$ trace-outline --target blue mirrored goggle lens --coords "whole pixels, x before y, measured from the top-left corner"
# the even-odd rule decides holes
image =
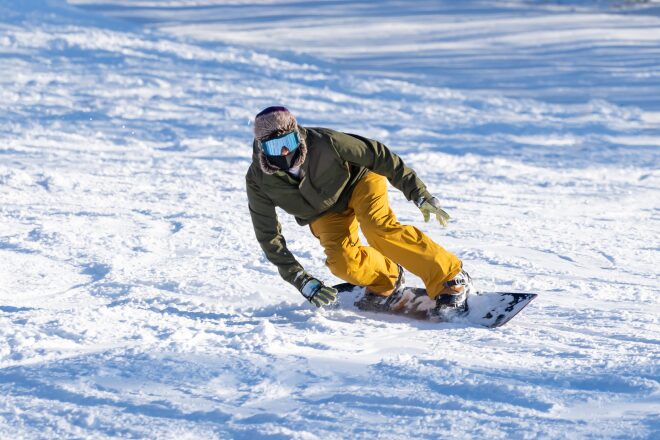
[[[265,154],[273,156],[281,155],[284,147],[290,153],[295,151],[298,147],[300,142],[299,141],[298,133],[296,131],[271,139],[261,142],[261,147]]]

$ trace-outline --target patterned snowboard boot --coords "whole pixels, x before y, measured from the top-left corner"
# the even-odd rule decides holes
[[[403,299],[405,288],[405,278],[404,269],[398,264],[399,272],[397,280],[393,289],[389,295],[378,294],[367,291],[359,300],[355,302],[355,306],[359,309],[364,311],[385,312],[396,309]]]
[[[438,314],[444,310],[465,310],[467,306],[467,296],[475,291],[470,276],[466,271],[462,270],[454,278],[444,283],[444,288],[436,298],[436,305],[431,314]]]

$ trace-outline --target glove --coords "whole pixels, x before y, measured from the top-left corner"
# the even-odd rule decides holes
[[[424,221],[428,222],[431,214],[435,214],[437,220],[443,228],[448,225],[448,221],[450,217],[440,206],[440,202],[436,197],[432,197],[427,199],[422,197],[423,198],[418,199],[415,203],[422,213],[424,217]]]
[[[307,275],[307,278],[303,283],[300,291],[305,298],[317,307],[327,306],[336,302],[338,293],[336,289],[325,285],[317,279]]]

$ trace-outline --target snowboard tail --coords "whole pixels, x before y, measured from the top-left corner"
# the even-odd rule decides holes
[[[398,308],[384,310],[370,307],[368,302],[360,301],[365,293],[365,288],[348,283],[342,283],[334,286],[339,291],[339,306],[343,308],[356,308],[363,311],[403,316],[415,319],[439,322],[465,322],[475,325],[491,328],[500,327],[508,322],[539,295],[532,293],[506,292],[496,292],[469,294],[465,305],[460,308],[444,308],[434,312],[435,302],[429,298],[425,289],[413,287],[405,287],[403,300]]]

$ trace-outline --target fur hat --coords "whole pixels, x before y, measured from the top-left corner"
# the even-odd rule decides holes
[[[292,131],[297,128],[297,123],[296,119],[289,111],[286,107],[280,106],[273,106],[265,109],[256,115],[254,125],[254,134],[256,139],[260,141],[272,136],[278,135]]]
[[[272,106],[263,110],[256,115],[254,123],[254,133],[255,139],[253,156],[258,162],[262,171],[267,174],[273,174],[281,169],[271,164],[267,159],[260,145],[261,141],[273,136],[279,135],[296,130],[299,132],[300,142],[300,153],[292,167],[300,166],[306,160],[307,148],[303,133],[301,133],[295,117],[289,111],[286,107],[280,106]]]

